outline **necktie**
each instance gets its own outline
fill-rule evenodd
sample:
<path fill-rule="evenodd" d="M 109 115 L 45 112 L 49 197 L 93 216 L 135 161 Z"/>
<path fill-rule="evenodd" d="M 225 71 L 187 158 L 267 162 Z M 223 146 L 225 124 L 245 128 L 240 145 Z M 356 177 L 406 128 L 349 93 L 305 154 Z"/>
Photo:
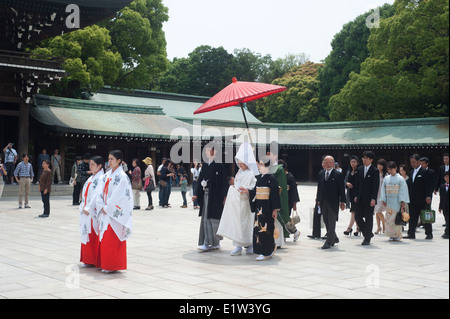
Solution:
<path fill-rule="evenodd" d="M 330 174 L 328 170 L 326 173 L 325 181 L 326 180 L 327 181 L 329 177 Z"/>

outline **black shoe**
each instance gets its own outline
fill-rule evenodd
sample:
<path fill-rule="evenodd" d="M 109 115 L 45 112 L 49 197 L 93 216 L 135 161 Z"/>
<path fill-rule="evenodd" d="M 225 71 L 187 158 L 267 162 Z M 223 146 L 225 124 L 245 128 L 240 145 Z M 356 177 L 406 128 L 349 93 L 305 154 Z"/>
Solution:
<path fill-rule="evenodd" d="M 320 239 L 320 237 L 315 236 L 311 235 L 309 235 L 306 237 L 313 239 Z"/>
<path fill-rule="evenodd" d="M 433 235 L 427 235 L 425 239 L 428 240 L 432 240 L 433 239 Z"/>
<path fill-rule="evenodd" d="M 416 239 L 415 236 L 413 236 L 407 235 L 409 236 L 405 236 L 404 239 Z"/>
<path fill-rule="evenodd" d="M 349 234 L 350 236 L 353 230 L 352 228 L 348 228 L 345 232 L 344 230 L 344 235 L 348 236 Z"/>
<path fill-rule="evenodd" d="M 370 239 L 364 239 L 361 245 L 365 246 L 370 245 L 371 241 Z"/>
<path fill-rule="evenodd" d="M 444 234 L 443 236 L 442 234 L 442 238 L 447 239 L 449 239 L 449 235 L 448 234 Z"/>
<path fill-rule="evenodd" d="M 41 214 L 43 215 L 39 215 L 38 217 L 43 218 L 48 218 L 49 216 L 49 214 Z"/>
<path fill-rule="evenodd" d="M 328 242 L 324 242 L 326 243 L 322 246 L 322 249 L 330 249 L 331 247 L 331 246 Z"/>

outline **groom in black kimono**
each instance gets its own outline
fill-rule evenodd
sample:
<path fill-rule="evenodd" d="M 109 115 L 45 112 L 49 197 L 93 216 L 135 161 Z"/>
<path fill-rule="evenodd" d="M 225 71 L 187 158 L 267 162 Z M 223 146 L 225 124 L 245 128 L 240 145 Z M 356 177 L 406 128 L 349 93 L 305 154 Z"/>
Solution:
<path fill-rule="evenodd" d="M 206 146 L 205 149 L 207 160 L 202 166 L 198 181 L 196 196 L 192 199 L 198 201 L 200 205 L 199 217 L 201 217 L 201 221 L 198 245 L 198 249 L 202 251 L 207 251 L 216 249 L 220 249 L 220 243 L 221 237 L 216 235 L 220 222 L 228 190 L 228 186 L 227 176 L 223 165 L 215 161 L 217 151 L 214 147 Z"/>

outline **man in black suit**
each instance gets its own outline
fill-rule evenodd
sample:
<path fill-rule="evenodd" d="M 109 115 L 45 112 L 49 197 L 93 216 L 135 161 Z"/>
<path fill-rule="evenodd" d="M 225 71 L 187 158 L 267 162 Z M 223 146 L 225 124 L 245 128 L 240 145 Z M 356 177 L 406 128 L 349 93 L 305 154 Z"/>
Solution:
<path fill-rule="evenodd" d="M 415 154 L 410 157 L 410 162 L 412 169 L 409 175 L 409 179 L 407 181 L 410 198 L 409 210 L 410 216 L 409 226 L 407 239 L 415 239 L 415 234 L 421 211 L 427 208 L 431 203 L 431 198 L 434 186 L 432 182 L 431 175 L 426 172 L 427 171 L 420 166 L 420 155 Z M 432 224 L 425 224 L 424 226 L 426 235 L 426 239 L 433 239 L 432 228 Z"/>
<path fill-rule="evenodd" d="M 370 245 L 371 239 L 374 236 L 372 231 L 373 229 L 373 224 L 374 208 L 376 204 L 378 195 L 380 179 L 378 170 L 372 164 L 376 155 L 371 151 L 364 151 L 362 158 L 363 165 L 358 168 L 354 202 L 355 200 L 356 206 L 355 219 L 364 237 L 362 245 Z"/>
<path fill-rule="evenodd" d="M 339 240 L 336 235 L 336 222 L 338 219 L 339 211 L 339 207 L 344 210 L 346 201 L 345 192 L 344 177 L 342 173 L 334 169 L 334 159 L 331 155 L 324 158 L 324 167 L 325 169 L 320 172 L 318 178 L 317 199 L 317 203 L 321 210 L 327 230 L 327 240 L 321 249 L 328 249 L 335 245 Z"/>
<path fill-rule="evenodd" d="M 443 156 L 443 159 L 444 165 L 440 166 L 437 173 L 437 177 L 435 186 L 434 190 L 434 194 L 437 195 L 437 193 L 439 190 L 441 185 L 445 183 L 444 176 L 445 172 L 448 172 L 450 167 L 449 164 L 450 164 L 450 160 L 449 153 L 445 153 Z"/>
<path fill-rule="evenodd" d="M 443 213 L 445 218 L 446 224 L 445 232 L 442 238 L 447 239 L 449 239 L 449 186 L 449 171 L 444 172 L 444 179 L 445 183 L 440 186 L 440 199 L 439 212 Z"/>
<path fill-rule="evenodd" d="M 420 160 L 420 164 L 423 169 L 424 169 L 426 174 L 428 174 L 430 179 L 432 180 L 430 182 L 433 186 L 433 190 L 437 180 L 437 176 L 435 171 L 429 167 L 429 158 L 425 157 L 421 157 Z M 432 194 L 431 195 L 432 197 Z"/>

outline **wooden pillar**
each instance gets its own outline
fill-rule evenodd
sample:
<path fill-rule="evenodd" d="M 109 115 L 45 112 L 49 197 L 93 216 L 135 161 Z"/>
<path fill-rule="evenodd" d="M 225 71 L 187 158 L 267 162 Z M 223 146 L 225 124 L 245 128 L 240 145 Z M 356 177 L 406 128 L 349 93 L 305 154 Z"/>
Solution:
<path fill-rule="evenodd" d="M 23 153 L 28 153 L 29 135 L 29 108 L 28 104 L 25 103 L 25 101 L 21 101 L 19 107 L 19 120 L 17 148 L 18 150 L 18 154 L 19 162 Z"/>

